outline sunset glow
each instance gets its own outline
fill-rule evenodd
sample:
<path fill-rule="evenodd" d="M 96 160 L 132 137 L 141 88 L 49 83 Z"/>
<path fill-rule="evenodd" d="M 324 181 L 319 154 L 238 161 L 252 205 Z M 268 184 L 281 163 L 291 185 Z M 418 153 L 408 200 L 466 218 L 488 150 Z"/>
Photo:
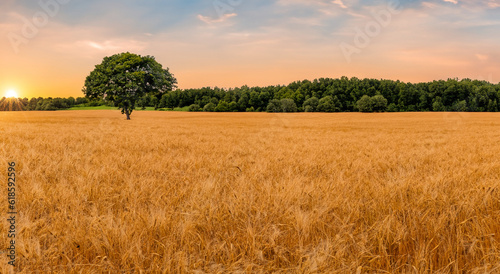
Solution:
<path fill-rule="evenodd" d="M 143 55 L 152 55 L 175 75 L 181 88 L 253 86 L 277 85 L 305 79 L 349 77 L 387 79 L 416 82 L 455 78 L 473 78 L 498 83 L 500 79 L 499 31 L 500 27 L 500 0 L 441 0 L 421 1 L 399 0 L 393 1 L 337 0 L 209 1 L 125 1 L 65 1 L 61 4 L 42 7 L 40 3 L 59 3 L 59 1 L 21 1 L 8 0 L 0 2 L 0 48 L 0 61 L 0 89 L 8 89 L 8 85 L 22 86 L 25 97 L 53 97 L 84 96 L 81 91 L 86 76 L 104 57 L 127 51 Z M 226 3 L 218 6 L 214 3 Z"/>
<path fill-rule="evenodd" d="M 9 90 L 5 93 L 5 97 L 8 98 L 17 98 L 19 97 L 17 92 L 14 90 Z"/>

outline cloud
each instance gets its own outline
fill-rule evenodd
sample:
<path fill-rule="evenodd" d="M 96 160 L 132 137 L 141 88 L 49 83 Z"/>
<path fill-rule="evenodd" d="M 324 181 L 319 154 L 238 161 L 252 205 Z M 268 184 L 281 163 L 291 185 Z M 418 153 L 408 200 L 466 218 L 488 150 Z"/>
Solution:
<path fill-rule="evenodd" d="M 343 2 L 342 0 L 335 0 L 331 2 L 334 4 L 335 4 L 339 5 L 341 8 L 346 9 L 347 9 L 347 7 Z"/>
<path fill-rule="evenodd" d="M 422 6 L 426 8 L 430 8 L 432 9 L 437 7 L 437 4 L 429 2 L 422 2 Z"/>
<path fill-rule="evenodd" d="M 100 51 L 116 52 L 123 51 L 142 51 L 146 47 L 146 43 L 134 40 L 108 40 L 103 42 L 89 41 L 77 41 L 76 44 L 77 46 L 84 47 Z"/>
<path fill-rule="evenodd" d="M 481 61 L 487 61 L 489 60 L 489 56 L 488 55 L 480 54 L 475 54 L 476 58 Z"/>
<path fill-rule="evenodd" d="M 500 7 L 500 0 L 460 0 L 460 5 L 465 6 L 469 8 L 473 8 L 474 10 L 472 11 L 480 10 L 495 9 L 499 7 Z M 458 1 L 459 0 L 442 0 L 446 2 L 451 2 L 457 5 Z"/>
<path fill-rule="evenodd" d="M 228 14 L 224 14 L 224 15 L 219 17 L 219 18 L 214 19 L 207 16 L 204 16 L 200 14 L 198 15 L 198 19 L 208 24 L 219 23 L 221 23 L 232 17 L 236 17 L 238 15 L 235 13 L 232 13 Z"/>
<path fill-rule="evenodd" d="M 490 0 L 492 1 L 489 1 L 487 5 L 489 5 L 487 6 L 493 9 L 500 7 L 500 3 L 497 2 L 499 1 L 494 0 Z"/>

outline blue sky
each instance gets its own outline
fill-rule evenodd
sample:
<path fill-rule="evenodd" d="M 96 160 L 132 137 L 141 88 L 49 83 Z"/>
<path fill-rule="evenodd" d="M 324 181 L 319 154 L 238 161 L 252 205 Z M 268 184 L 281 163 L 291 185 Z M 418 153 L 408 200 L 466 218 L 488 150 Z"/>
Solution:
<path fill-rule="evenodd" d="M 169 1 L 151 0 L 97 1 L 71 0 L 3 0 L 0 5 L 0 57 L 4 66 L 0 67 L 0 90 L 15 89 L 26 96 L 80 96 L 85 77 L 103 57 L 125 51 L 154 56 L 178 78 L 180 88 L 209 86 L 230 87 L 245 85 L 270 85 L 285 84 L 297 80 L 342 76 L 380 78 L 417 82 L 451 78 L 476 78 L 496 82 L 500 81 L 500 34 L 500 0 L 367 1 L 363 0 L 277 0 L 273 1 L 229 0 L 204 1 L 200 0 Z M 22 33 L 27 24 L 35 27 L 34 33 Z"/>

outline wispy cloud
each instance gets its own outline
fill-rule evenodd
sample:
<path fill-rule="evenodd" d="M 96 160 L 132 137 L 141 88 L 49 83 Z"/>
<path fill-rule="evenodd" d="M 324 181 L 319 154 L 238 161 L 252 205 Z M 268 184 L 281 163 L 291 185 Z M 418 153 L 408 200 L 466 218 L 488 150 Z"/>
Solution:
<path fill-rule="evenodd" d="M 78 41 L 74 44 L 79 47 L 86 47 L 88 48 L 106 52 L 106 51 L 110 52 L 131 51 L 140 51 L 144 50 L 147 46 L 147 44 L 143 42 L 134 40 L 122 40 L 114 41 L 108 40 L 103 42 L 93 41 Z"/>
<path fill-rule="evenodd" d="M 235 13 L 228 13 L 230 14 L 225 14 L 219 17 L 220 18 L 214 18 L 216 19 L 206 16 L 204 16 L 200 14 L 198 15 L 198 19 L 208 24 L 220 23 L 224 22 L 230 18 L 235 17 L 238 15 Z"/>
<path fill-rule="evenodd" d="M 489 56 L 484 54 L 478 54 L 480 53 L 474 55 L 476 56 L 478 60 L 482 61 L 486 61 L 489 60 Z"/>
<path fill-rule="evenodd" d="M 493 9 L 498 8 L 500 7 L 500 1 L 496 0 L 491 0 L 487 3 L 488 7 L 489 7 Z"/>
<path fill-rule="evenodd" d="M 347 9 L 347 7 L 343 2 L 342 0 L 335 0 L 331 2 L 338 5 L 342 8 L 345 9 Z"/>

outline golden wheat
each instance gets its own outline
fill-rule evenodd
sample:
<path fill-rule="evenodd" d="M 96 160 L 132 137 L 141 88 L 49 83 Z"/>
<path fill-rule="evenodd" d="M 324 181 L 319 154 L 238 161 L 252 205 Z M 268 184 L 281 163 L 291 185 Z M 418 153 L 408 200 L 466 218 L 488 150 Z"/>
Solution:
<path fill-rule="evenodd" d="M 500 114 L 484 113 L 315 114 L 211 113 L 135 112 L 129 122 L 117 111 L 0 112 L 2 188 L 2 197 L 7 197 L 7 163 L 14 160 L 18 167 L 18 272 L 63 272 L 84 273 L 111 272 L 222 273 L 226 272 L 359 273 L 483 273 L 500 272 Z M 0 250 L 8 249 L 7 222 L 2 217 Z M 2 274 L 11 271 L 3 254 L 0 259 Z M 6 217 L 7 198 L 2 213 Z"/>

